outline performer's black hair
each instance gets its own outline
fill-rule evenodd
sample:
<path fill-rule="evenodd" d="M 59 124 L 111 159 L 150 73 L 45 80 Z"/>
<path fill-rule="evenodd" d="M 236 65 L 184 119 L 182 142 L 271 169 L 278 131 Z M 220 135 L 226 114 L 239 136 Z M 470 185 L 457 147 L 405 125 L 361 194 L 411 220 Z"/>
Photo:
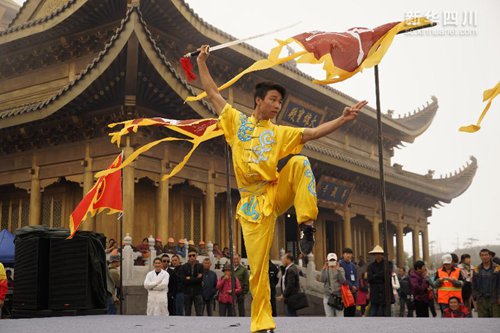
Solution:
<path fill-rule="evenodd" d="M 286 95 L 286 89 L 282 86 L 276 83 L 268 81 L 264 82 L 262 82 L 257 84 L 255 88 L 254 99 L 254 103 L 256 103 L 256 99 L 258 97 L 262 99 L 264 99 L 268 91 L 275 90 L 277 90 L 281 95 L 283 100 L 285 99 Z M 256 107 L 256 104 L 255 105 L 254 107 Z"/>

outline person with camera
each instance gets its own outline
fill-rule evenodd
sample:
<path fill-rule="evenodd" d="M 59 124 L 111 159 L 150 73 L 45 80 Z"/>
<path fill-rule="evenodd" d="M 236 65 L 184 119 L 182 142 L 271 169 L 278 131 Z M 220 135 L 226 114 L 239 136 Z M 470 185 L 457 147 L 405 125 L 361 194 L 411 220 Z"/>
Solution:
<path fill-rule="evenodd" d="M 334 253 L 328 253 L 326 261 L 321 272 L 320 280 L 324 285 L 323 303 L 326 317 L 336 317 L 338 311 L 343 311 L 343 302 L 341 294 L 341 287 L 346 281 L 344 269 L 339 264 L 337 260 L 337 255 Z"/>

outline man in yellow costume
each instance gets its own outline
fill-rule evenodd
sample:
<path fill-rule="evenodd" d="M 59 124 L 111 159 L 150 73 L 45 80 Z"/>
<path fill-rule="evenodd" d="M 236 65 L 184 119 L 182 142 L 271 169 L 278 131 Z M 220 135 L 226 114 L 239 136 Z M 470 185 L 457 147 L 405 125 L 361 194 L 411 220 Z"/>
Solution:
<path fill-rule="evenodd" d="M 251 272 L 250 279 L 250 289 L 253 299 L 251 307 L 251 332 L 273 332 L 276 326 L 272 316 L 268 273 L 269 265 L 269 254 L 274 233 L 276 218 L 285 212 L 294 204 L 300 231 L 300 240 L 299 244 L 301 252 L 306 255 L 312 251 L 314 240 L 314 225 L 318 212 L 314 176 L 308 159 L 303 156 L 292 156 L 279 173 L 277 166 L 279 160 L 291 154 L 298 154 L 305 143 L 332 133 L 346 123 L 355 119 L 361 109 L 368 102 L 362 101 L 351 107 L 346 107 L 339 118 L 322 124 L 315 128 L 299 128 L 276 125 L 270 121 L 276 117 L 281 109 L 286 92 L 282 86 L 269 82 L 257 84 L 255 94 L 255 109 L 250 117 L 235 109 L 224 100 L 210 74 L 206 62 L 209 55 L 208 45 L 203 45 L 197 60 L 201 82 L 209 100 L 219 116 L 218 126 L 224 133 L 225 139 L 232 149 L 234 170 L 241 197 L 236 214 L 242 228 Z"/>

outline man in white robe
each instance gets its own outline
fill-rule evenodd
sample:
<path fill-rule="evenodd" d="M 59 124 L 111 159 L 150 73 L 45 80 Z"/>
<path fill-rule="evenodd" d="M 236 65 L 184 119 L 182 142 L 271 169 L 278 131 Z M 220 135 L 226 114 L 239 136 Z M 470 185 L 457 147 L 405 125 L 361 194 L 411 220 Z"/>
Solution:
<path fill-rule="evenodd" d="M 169 316 L 168 307 L 168 299 L 167 295 L 168 291 L 169 273 L 162 269 L 162 263 L 160 258 L 156 258 L 154 261 L 154 267 L 155 269 L 147 274 L 144 283 L 144 287 L 148 290 L 147 313 L 148 316 Z"/>

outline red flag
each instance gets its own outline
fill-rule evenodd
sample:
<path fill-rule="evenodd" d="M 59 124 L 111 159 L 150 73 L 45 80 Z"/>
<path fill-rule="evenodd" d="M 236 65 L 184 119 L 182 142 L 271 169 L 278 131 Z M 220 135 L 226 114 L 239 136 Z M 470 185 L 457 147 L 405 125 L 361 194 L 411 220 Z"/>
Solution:
<path fill-rule="evenodd" d="M 75 209 L 70 216 L 70 236 L 67 238 L 72 238 L 82 222 L 84 222 L 90 212 L 91 217 L 95 216 L 96 214 L 108 209 L 108 214 L 118 213 L 123 211 L 122 196 L 122 186 L 121 171 L 117 171 L 104 176 L 100 177 L 92 188 L 84 197 Z M 123 151 L 108 168 L 109 169 L 120 167 L 123 159 Z"/>
<path fill-rule="evenodd" d="M 322 64 L 326 77 L 322 80 L 316 79 L 312 82 L 319 84 L 329 84 L 339 82 L 347 79 L 366 68 L 370 68 L 380 63 L 382 59 L 391 45 L 395 35 L 401 32 L 433 25 L 431 21 L 423 17 L 418 17 L 399 22 L 388 23 L 372 29 L 357 27 L 344 32 L 327 32 L 319 31 L 307 32 L 282 40 L 278 40 L 278 45 L 270 51 L 268 58 L 259 60 L 217 89 L 220 91 L 227 88 L 236 82 L 243 76 L 249 73 L 267 69 L 294 59 L 297 63 Z M 282 57 L 281 52 L 285 46 L 293 43 L 300 49 L 294 53 Z M 186 102 L 199 100 L 207 96 L 205 91 L 195 96 L 187 97 Z"/>
<path fill-rule="evenodd" d="M 335 67 L 347 72 L 354 72 L 369 55 L 372 48 L 385 34 L 400 22 L 393 22 L 372 29 L 364 28 L 352 28 L 345 32 L 327 32 L 317 31 L 302 33 L 291 38 L 300 43 L 308 52 L 313 54 L 315 59 L 318 61 L 325 56 L 330 56 Z"/>

